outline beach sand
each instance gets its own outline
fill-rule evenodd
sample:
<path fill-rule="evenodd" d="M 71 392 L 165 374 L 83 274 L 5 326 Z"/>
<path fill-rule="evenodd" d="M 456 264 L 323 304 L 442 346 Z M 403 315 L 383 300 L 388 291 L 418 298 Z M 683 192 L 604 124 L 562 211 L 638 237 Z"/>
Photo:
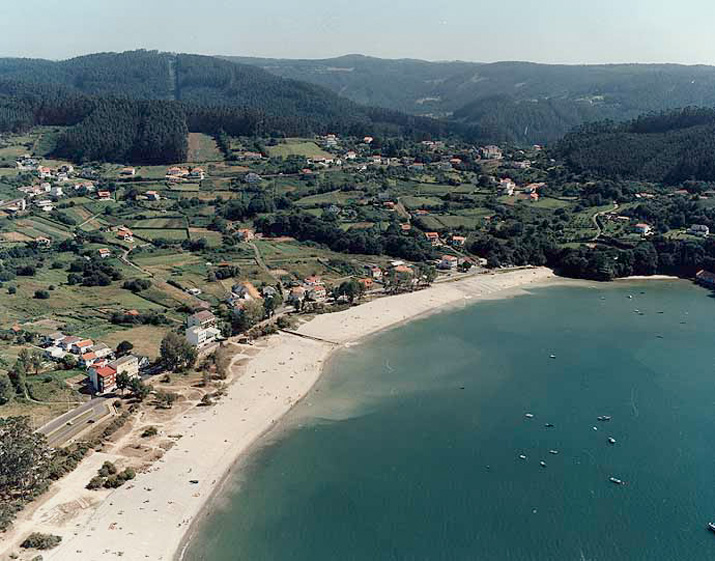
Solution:
<path fill-rule="evenodd" d="M 158 561 L 179 558 L 194 524 L 224 479 L 259 439 L 274 427 L 291 408 L 308 393 L 319 378 L 324 364 L 333 351 L 367 336 L 423 315 L 489 298 L 506 297 L 521 287 L 554 279 L 553 273 L 544 267 L 486 275 L 474 275 L 455 282 L 442 282 L 422 291 L 379 299 L 338 313 L 321 315 L 302 325 L 297 332 L 313 339 L 285 333 L 271 337 L 261 344 L 264 348 L 249 361 L 243 374 L 230 385 L 226 396 L 213 407 L 197 407 L 186 412 L 165 429 L 169 434 L 182 436 L 173 447 L 145 473 L 121 488 L 98 495 L 84 489 L 88 476 L 101 465 L 101 454 L 94 454 L 80 466 L 79 471 L 60 482 L 22 524 L 22 528 L 62 535 L 62 544 L 53 551 L 43 553 L 44 559 L 55 561 L 96 561 L 116 558 Z M 67 506 L 82 500 L 95 500 L 60 518 L 56 513 L 67 511 Z"/>

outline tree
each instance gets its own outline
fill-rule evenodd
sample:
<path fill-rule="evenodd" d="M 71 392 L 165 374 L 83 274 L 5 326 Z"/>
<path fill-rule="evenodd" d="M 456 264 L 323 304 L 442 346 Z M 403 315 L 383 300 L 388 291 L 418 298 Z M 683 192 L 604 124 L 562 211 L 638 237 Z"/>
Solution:
<path fill-rule="evenodd" d="M 131 386 L 131 379 L 129 375 L 125 372 L 119 372 L 116 377 L 116 385 L 118 389 L 123 391 Z"/>
<path fill-rule="evenodd" d="M 45 436 L 35 432 L 31 425 L 29 417 L 0 418 L 0 479 L 0 502 L 10 501 L 20 497 L 25 499 L 35 493 L 42 492 L 51 459 L 50 451 L 47 445 Z"/>
<path fill-rule="evenodd" d="M 31 351 L 25 348 L 19 352 L 18 359 L 22 364 L 26 372 L 33 371 L 36 376 L 42 368 L 43 363 L 42 354 L 36 350 Z"/>
<path fill-rule="evenodd" d="M 235 311 L 233 318 L 233 327 L 236 333 L 246 332 L 258 323 L 264 318 L 265 313 L 264 304 L 256 300 L 250 300 L 252 301 L 245 302 L 241 310 Z"/>
<path fill-rule="evenodd" d="M 125 340 L 118 344 L 116 351 L 116 355 L 119 357 L 127 355 L 135 346 L 130 342 Z"/>
<path fill-rule="evenodd" d="M 24 397 L 28 396 L 26 377 L 27 374 L 24 366 L 18 359 L 9 372 L 8 375 L 17 395 Z"/>
<path fill-rule="evenodd" d="M 45 290 L 36 290 L 34 294 L 34 298 L 37 299 L 49 299 L 50 295 L 49 291 Z"/>
<path fill-rule="evenodd" d="M 171 392 L 165 392 L 161 391 L 157 393 L 156 397 L 159 407 L 166 409 L 172 408 L 174 403 L 178 400 L 178 394 Z"/>
<path fill-rule="evenodd" d="M 170 332 L 162 339 L 160 347 L 160 354 L 162 362 L 166 368 L 175 372 L 179 372 L 184 371 L 193 367 L 197 359 L 197 350 L 175 332 Z"/>
<path fill-rule="evenodd" d="M 363 287 L 360 283 L 353 279 L 351 279 L 340 284 L 336 292 L 338 296 L 345 296 L 351 304 L 358 298 L 362 295 Z"/>
<path fill-rule="evenodd" d="M 0 373 L 0 405 L 3 405 L 9 402 L 12 398 L 15 391 L 12 383 L 8 375 L 4 373 Z"/>
<path fill-rule="evenodd" d="M 151 386 L 147 385 L 142 382 L 140 378 L 132 378 L 129 384 L 129 387 L 137 400 L 142 401 L 147 397 L 152 390 Z"/>

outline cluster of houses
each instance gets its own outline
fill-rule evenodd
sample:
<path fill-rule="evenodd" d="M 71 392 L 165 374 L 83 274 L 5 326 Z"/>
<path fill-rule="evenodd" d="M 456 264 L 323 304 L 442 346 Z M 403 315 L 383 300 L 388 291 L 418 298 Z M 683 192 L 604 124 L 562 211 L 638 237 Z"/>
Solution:
<path fill-rule="evenodd" d="M 88 381 L 93 391 L 98 394 L 108 393 L 116 389 L 116 380 L 118 375 L 123 373 L 132 378 L 139 377 L 141 369 L 147 366 L 149 361 L 146 357 L 139 357 L 132 354 L 116 357 L 114 351 L 106 344 L 75 336 L 67 335 L 61 332 L 56 332 L 45 337 L 45 356 L 49 359 L 56 361 L 61 361 L 69 354 L 74 355 L 79 365 L 87 370 Z"/>
<path fill-rule="evenodd" d="M 542 182 L 528 184 L 522 187 L 518 187 L 515 181 L 508 177 L 499 179 L 499 193 L 503 196 L 516 197 L 520 199 L 527 200 L 534 202 L 538 201 L 540 198 L 539 190 L 543 189 L 547 184 Z"/>
<path fill-rule="evenodd" d="M 174 166 L 167 169 L 165 177 L 168 181 L 174 182 L 197 181 L 202 181 L 205 177 L 205 171 L 200 167 L 186 168 Z"/>
<path fill-rule="evenodd" d="M 434 247 L 448 245 L 459 248 L 464 246 L 466 242 L 466 237 L 458 235 L 451 235 L 444 239 L 440 236 L 438 232 L 425 232 L 425 237 L 430 244 Z"/>

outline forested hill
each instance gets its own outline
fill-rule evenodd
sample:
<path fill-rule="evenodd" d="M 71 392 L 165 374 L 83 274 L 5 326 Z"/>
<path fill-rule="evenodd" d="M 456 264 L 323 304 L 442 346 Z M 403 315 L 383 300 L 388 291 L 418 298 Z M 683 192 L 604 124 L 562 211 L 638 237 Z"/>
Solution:
<path fill-rule="evenodd" d="M 607 178 L 637 179 L 676 184 L 689 180 L 715 182 L 715 109 L 687 108 L 681 110 L 647 115 L 623 124 L 608 122 L 584 125 L 581 129 L 566 136 L 555 148 L 555 155 L 564 159 L 569 167 L 577 173 L 587 172 Z"/>
<path fill-rule="evenodd" d="M 388 110 L 364 107 L 319 86 L 278 77 L 253 66 L 239 65 L 212 57 L 144 51 L 108 53 L 85 56 L 58 62 L 22 59 L 0 59 L 0 130 L 20 131 L 37 124 L 75 126 L 59 144 L 60 155 L 77 160 L 101 160 L 124 161 L 131 157 L 154 163 L 181 161 L 186 149 L 178 139 L 186 130 L 216 134 L 222 131 L 235 135 L 310 135 L 319 133 L 437 135 L 444 133 L 445 123 Z"/>
<path fill-rule="evenodd" d="M 715 67 L 671 65 L 549 65 L 518 62 L 503 62 L 487 64 L 459 62 L 429 62 L 417 60 L 387 60 L 354 55 L 332 59 L 310 60 L 257 59 L 241 57 L 226 57 L 237 62 L 256 65 L 277 75 L 308 81 L 328 88 L 359 103 L 384 107 L 418 115 L 453 116 L 455 121 L 474 127 L 475 134 L 484 140 L 544 143 L 558 138 L 574 127 L 586 122 L 612 119 L 620 121 L 632 119 L 646 112 L 667 110 L 690 106 L 715 106 Z"/>

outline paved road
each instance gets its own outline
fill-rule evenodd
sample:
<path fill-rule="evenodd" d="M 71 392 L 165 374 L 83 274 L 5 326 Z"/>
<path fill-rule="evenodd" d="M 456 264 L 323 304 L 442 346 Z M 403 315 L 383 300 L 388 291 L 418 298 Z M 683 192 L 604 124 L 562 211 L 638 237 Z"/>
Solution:
<path fill-rule="evenodd" d="M 58 447 L 65 444 L 91 425 L 99 421 L 112 414 L 112 410 L 110 406 L 110 398 L 102 397 L 98 397 L 54 419 L 39 429 L 38 432 L 46 435 L 49 445 L 53 447 Z"/>

